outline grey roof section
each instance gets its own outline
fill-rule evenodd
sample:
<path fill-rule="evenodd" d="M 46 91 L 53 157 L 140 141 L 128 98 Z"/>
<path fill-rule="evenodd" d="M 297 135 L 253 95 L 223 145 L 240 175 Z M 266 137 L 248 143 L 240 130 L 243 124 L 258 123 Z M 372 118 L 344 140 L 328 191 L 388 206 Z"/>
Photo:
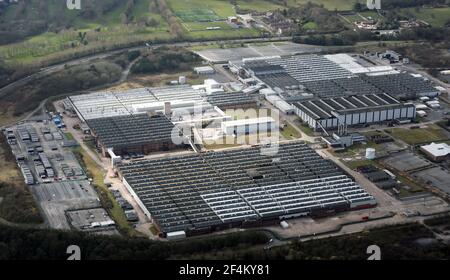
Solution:
<path fill-rule="evenodd" d="M 170 86 L 150 88 L 143 88 L 133 89 L 117 92 L 111 92 L 107 91 L 103 92 L 96 92 L 88 94 L 78 95 L 69 97 L 75 109 L 83 118 L 85 120 L 133 114 L 133 105 L 146 104 L 157 102 L 177 101 L 181 100 L 198 101 L 202 101 L 201 91 L 193 89 L 190 85 L 181 85 L 179 86 Z"/>
<path fill-rule="evenodd" d="M 146 144 L 166 142 L 171 140 L 172 133 L 174 126 L 165 116 L 161 115 L 149 116 L 146 114 L 140 114 L 136 115 L 130 115 L 93 119 L 87 121 L 88 125 L 106 148 L 115 148 Z"/>
<path fill-rule="evenodd" d="M 307 82 L 303 83 L 307 90 L 317 96 L 324 97 L 343 96 L 346 90 L 335 83 L 331 80 L 323 80 L 321 81 L 315 81 Z"/>
<path fill-rule="evenodd" d="M 235 92 L 231 93 L 216 93 L 212 94 L 207 97 L 207 102 L 214 106 L 220 107 L 233 106 L 245 105 L 253 103 L 256 105 L 256 101 L 247 95 L 241 92 Z"/>
<path fill-rule="evenodd" d="M 324 159 L 303 142 L 283 143 L 278 148 L 278 152 L 271 156 L 262 155 L 259 147 L 223 151 L 138 161 L 119 165 L 119 170 L 164 232 L 193 229 L 220 225 L 232 222 L 255 220 L 265 217 L 276 217 L 280 215 L 346 205 L 356 199 L 374 200 L 373 198 L 358 186 L 335 165 L 330 161 Z"/>
<path fill-rule="evenodd" d="M 203 58 L 211 62 L 216 63 L 225 63 L 229 61 L 240 61 L 245 58 L 261 57 L 280 56 L 286 56 L 304 53 L 316 53 L 322 51 L 322 47 L 318 46 L 308 45 L 304 44 L 286 43 L 280 44 L 273 44 L 265 46 L 257 46 L 257 45 L 245 47 L 233 48 L 211 49 L 207 49 L 195 52 Z"/>
<path fill-rule="evenodd" d="M 383 108 L 389 108 L 409 106 L 415 107 L 413 104 L 404 104 L 387 94 L 383 93 L 381 94 L 355 95 L 353 96 L 344 96 L 322 99 L 318 98 L 301 102 L 294 103 L 294 106 L 310 114 L 311 117 L 315 119 L 326 119 L 334 116 L 332 112 L 337 112 L 341 114 L 350 113 L 350 112 L 354 113 Z"/>
<path fill-rule="evenodd" d="M 286 72 L 284 68 L 282 66 L 278 65 L 270 64 L 266 61 L 262 60 L 255 60 L 251 61 L 245 62 L 244 66 L 250 70 L 256 75 L 273 74 L 284 73 Z"/>
<path fill-rule="evenodd" d="M 374 76 L 370 76 L 362 75 L 362 79 L 376 87 L 382 91 L 396 97 L 415 97 L 421 94 L 433 93 L 438 91 L 428 83 L 421 78 L 416 78 L 406 73 L 400 73 L 402 74 L 397 74 Z"/>
<path fill-rule="evenodd" d="M 321 55 L 299 55 L 286 58 L 276 58 L 267 60 L 267 62 L 273 65 L 279 65 L 286 69 L 286 72 L 300 83 L 323 80 L 328 80 L 342 78 L 355 77 L 355 75 Z"/>
<path fill-rule="evenodd" d="M 260 74 L 256 75 L 258 79 L 259 79 L 265 83 L 269 86 L 273 88 L 277 88 L 284 89 L 288 87 L 294 86 L 298 86 L 299 82 L 287 73 L 277 73 L 275 74 Z"/>

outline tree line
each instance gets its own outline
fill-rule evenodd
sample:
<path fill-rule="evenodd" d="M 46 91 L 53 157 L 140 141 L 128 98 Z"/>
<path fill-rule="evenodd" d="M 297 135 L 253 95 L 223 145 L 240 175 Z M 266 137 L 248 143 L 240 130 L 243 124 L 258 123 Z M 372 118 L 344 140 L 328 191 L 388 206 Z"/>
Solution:
<path fill-rule="evenodd" d="M 199 63 L 202 61 L 197 55 L 180 48 L 175 48 L 161 47 L 154 50 L 150 50 L 145 54 L 135 63 L 131 69 L 131 72 L 135 74 L 148 74 L 169 72 L 190 70 L 192 68 L 192 64 Z"/>
<path fill-rule="evenodd" d="M 149 8 L 151 12 L 154 12 L 160 14 L 166 21 L 169 25 L 170 31 L 171 34 L 177 38 L 183 36 L 183 29 L 180 24 L 178 20 L 174 15 L 172 11 L 168 5 L 167 4 L 165 0 L 150 0 Z"/>
<path fill-rule="evenodd" d="M 176 242 L 160 242 L 138 237 L 131 238 L 127 237 L 95 235 L 76 231 L 63 231 L 47 229 L 24 229 L 0 225 L 0 260 L 48 259 L 55 260 L 64 260 L 68 257 L 66 253 L 67 247 L 74 244 L 80 247 L 83 260 L 159 260 L 172 259 L 178 256 L 188 257 L 192 255 L 220 250 L 232 250 L 236 248 L 245 248 L 268 243 L 268 238 L 263 232 L 251 231 L 198 238 Z"/>

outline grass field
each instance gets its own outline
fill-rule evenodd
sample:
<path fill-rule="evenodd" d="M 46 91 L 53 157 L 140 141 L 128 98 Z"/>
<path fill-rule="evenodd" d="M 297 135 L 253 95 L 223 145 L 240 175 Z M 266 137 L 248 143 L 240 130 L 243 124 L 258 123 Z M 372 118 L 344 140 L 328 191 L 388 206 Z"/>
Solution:
<path fill-rule="evenodd" d="M 346 166 L 353 170 L 359 167 L 364 166 L 375 165 L 375 163 L 374 161 L 363 159 L 365 160 L 355 160 L 347 161 L 341 160 Z"/>
<path fill-rule="evenodd" d="M 431 125 L 426 128 L 411 129 L 399 128 L 389 129 L 385 131 L 390 133 L 390 135 L 411 145 L 430 142 L 447 139 L 445 132 L 439 126 L 435 125 Z"/>
<path fill-rule="evenodd" d="M 233 30 L 233 29 L 230 25 L 223 21 L 221 22 L 188 22 L 184 23 L 184 26 L 190 31 L 205 31 L 207 32 L 212 31 L 207 29 L 207 28 L 212 27 L 219 27 L 221 31 L 222 30 Z M 214 30 L 211 32 L 213 32 L 218 30 Z"/>
<path fill-rule="evenodd" d="M 112 206 L 107 210 L 116 223 L 121 231 L 128 234 L 132 234 L 133 230 L 128 222 L 124 213 L 122 209 L 104 183 L 105 174 L 103 171 L 96 163 L 81 147 L 73 148 L 74 153 L 81 162 L 80 163 L 85 169 L 89 171 L 89 175 L 93 178 L 93 183 L 100 198 L 103 204 L 108 204 Z"/>
<path fill-rule="evenodd" d="M 309 22 L 305 23 L 302 27 L 305 29 L 317 29 L 318 27 L 318 25 L 314 22 Z"/>
<path fill-rule="evenodd" d="M 170 38 L 168 23 L 158 14 L 148 12 L 148 0 L 136 0 L 135 5 L 130 16 L 131 22 L 127 24 L 122 23 L 121 15 L 125 9 L 125 1 L 107 13 L 103 17 L 93 20 L 88 20 L 77 17 L 75 13 L 66 9 L 59 11 L 57 10 L 53 13 L 64 13 L 64 17 L 65 21 L 70 22 L 73 28 L 56 33 L 52 31 L 31 37 L 22 42 L 8 45 L 0 46 L 0 58 L 9 63 L 19 63 L 23 64 L 34 63 L 38 64 L 44 61 L 53 60 L 57 60 L 66 57 L 71 57 L 73 53 L 80 52 L 87 52 L 90 50 L 101 49 L 107 46 L 118 46 L 140 41 L 160 39 L 162 40 Z M 157 21 L 158 25 L 153 27 L 137 24 L 142 17 L 151 17 Z M 24 13 L 27 14 L 37 10 L 38 1 L 32 0 Z M 14 5 L 1 17 L 7 19 L 13 17 L 17 6 Z M 86 32 L 87 45 L 81 44 L 79 36 L 79 32 Z M 50 12 L 56 8 L 55 0 L 49 0 L 47 5 Z"/>
<path fill-rule="evenodd" d="M 362 17 L 357 14 L 353 14 L 351 15 L 347 15 L 343 16 L 346 17 L 344 18 L 351 22 L 362 21 L 363 19 Z"/>
<path fill-rule="evenodd" d="M 227 17 L 236 15 L 233 7 L 229 1 L 221 0 L 210 0 L 206 1 L 198 0 L 166 0 L 173 12 L 178 18 L 181 24 L 185 29 L 187 38 L 198 40 L 209 39 L 207 40 L 215 39 L 238 38 L 256 37 L 261 34 L 258 30 L 251 28 L 241 28 L 239 29 L 233 28 L 224 21 L 228 18 Z M 221 27 L 217 30 L 207 30 L 207 27 Z"/>
<path fill-rule="evenodd" d="M 309 2 L 315 3 L 321 5 L 322 5 L 327 9 L 331 11 L 335 10 L 342 11 L 352 10 L 354 5 L 356 1 L 354 0 L 287 0 L 288 6 L 294 6 L 303 5 Z M 363 3 L 367 2 L 364 0 L 358 0 L 359 2 Z"/>
<path fill-rule="evenodd" d="M 170 82 L 176 80 L 181 76 L 185 76 L 187 80 L 187 83 L 193 85 L 202 84 L 206 78 L 203 76 L 195 74 L 191 71 L 182 71 L 184 72 L 168 73 L 164 73 L 152 75 L 133 75 L 129 81 L 130 82 L 114 87 L 117 89 L 126 89 L 126 87 L 124 88 L 127 84 L 131 84 L 131 88 L 146 87 L 165 86 Z"/>
<path fill-rule="evenodd" d="M 371 11 L 363 11 L 365 12 L 360 12 L 359 14 L 364 17 L 368 19 L 370 18 L 374 20 L 382 19 L 383 17 L 378 14 L 377 12 Z"/>
<path fill-rule="evenodd" d="M 69 132 L 65 133 L 64 134 L 67 140 L 74 140 L 74 136 Z"/>
<path fill-rule="evenodd" d="M 166 0 L 167 3 L 172 10 L 177 16 L 180 14 L 190 14 L 195 15 L 195 11 L 201 11 L 204 13 L 209 10 L 208 14 L 214 14 L 221 18 L 225 18 L 235 15 L 235 11 L 234 11 L 232 6 L 229 1 L 225 0 L 206 0 L 208 1 L 202 0 Z"/>
<path fill-rule="evenodd" d="M 418 10 L 414 8 L 406 8 L 401 10 L 401 13 L 405 15 L 410 14 L 414 15 L 418 20 L 422 20 L 425 21 L 430 24 L 434 27 L 441 27 L 445 25 L 446 23 L 450 21 L 450 8 L 448 7 L 446 8 L 422 8 Z"/>
<path fill-rule="evenodd" d="M 296 129 L 291 125 L 290 124 L 286 124 L 288 125 L 282 130 L 280 130 L 280 134 L 286 139 L 289 140 L 294 139 L 301 138 L 302 134 Z"/>
<path fill-rule="evenodd" d="M 260 12 L 271 11 L 273 10 L 284 9 L 285 7 L 276 3 L 264 0 L 239 0 L 237 1 L 236 1 L 239 8 L 241 9 L 248 10 L 252 10 Z"/>
<path fill-rule="evenodd" d="M 123 14 L 126 8 L 126 1 L 123 1 L 103 16 L 89 20 L 78 16 L 76 11 L 71 11 L 62 7 L 59 0 L 48 0 L 46 6 L 52 16 L 63 14 L 64 22 L 68 22 L 71 28 L 56 33 L 51 31 L 28 38 L 21 42 L 8 45 L 0 46 L 0 59 L 12 64 L 34 64 L 40 66 L 54 62 L 72 58 L 77 54 L 90 53 L 97 51 L 129 45 L 133 42 L 170 40 L 174 39 L 167 22 L 157 13 L 149 12 L 149 0 L 136 0 L 130 15 L 128 24 L 123 22 Z M 209 39 L 245 38 L 260 36 L 260 31 L 253 29 L 233 29 L 227 26 L 225 22 L 216 23 L 222 28 L 218 30 L 206 30 L 205 23 L 198 23 L 202 21 L 216 21 L 225 19 L 236 14 L 234 7 L 228 0 L 165 0 L 184 27 L 185 36 L 190 39 L 200 40 Z M 241 8 L 262 11 L 286 8 L 281 5 L 268 0 L 238 0 L 237 3 Z M 348 0 L 316 0 L 315 3 L 322 4 L 330 10 L 348 10 L 352 8 L 354 1 Z M 39 20 L 39 11 L 40 0 L 29 0 L 22 16 L 35 20 Z M 2 16 L 2 20 L 8 21 L 16 18 L 19 5 L 12 5 Z M 150 17 L 159 22 L 157 26 L 151 27 L 140 24 L 142 17 Z M 305 4 L 311 0 L 287 0 L 287 7 Z M 78 32 L 86 32 L 87 44 L 81 41 Z M 315 29 L 314 23 L 307 23 L 304 27 L 308 29 Z"/>
<path fill-rule="evenodd" d="M 288 7 L 294 7 L 307 4 L 309 2 L 317 4 L 322 5 L 327 9 L 332 11 L 334 10 L 343 11 L 352 10 L 355 2 L 355 0 L 287 0 L 287 7 L 283 6 L 282 4 L 278 4 L 267 0 L 238 0 L 237 3 L 240 8 L 243 9 L 253 10 L 262 12 L 265 11 L 281 9 L 285 9 Z M 361 0 L 357 0 L 362 3 L 364 3 L 367 1 Z"/>

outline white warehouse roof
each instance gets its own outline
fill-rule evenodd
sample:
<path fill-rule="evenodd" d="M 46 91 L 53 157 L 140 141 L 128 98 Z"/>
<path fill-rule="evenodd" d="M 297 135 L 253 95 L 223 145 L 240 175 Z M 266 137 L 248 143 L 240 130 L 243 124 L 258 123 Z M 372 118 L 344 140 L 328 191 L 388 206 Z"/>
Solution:
<path fill-rule="evenodd" d="M 251 125 L 266 123 L 272 123 L 276 121 L 273 118 L 269 117 L 261 117 L 259 118 L 243 119 L 231 121 L 227 121 L 222 123 L 223 126 L 230 127 L 236 126 Z"/>
<path fill-rule="evenodd" d="M 450 155 L 450 146 L 445 143 L 432 143 L 428 145 L 421 146 L 421 150 L 422 149 L 435 157 L 443 157 L 448 155 L 449 153 Z"/>
<path fill-rule="evenodd" d="M 354 58 L 347 54 L 342 53 L 340 54 L 325 55 L 324 57 L 331 61 L 335 62 L 335 63 L 354 74 L 362 73 L 366 73 L 370 71 L 365 67 L 356 62 Z"/>

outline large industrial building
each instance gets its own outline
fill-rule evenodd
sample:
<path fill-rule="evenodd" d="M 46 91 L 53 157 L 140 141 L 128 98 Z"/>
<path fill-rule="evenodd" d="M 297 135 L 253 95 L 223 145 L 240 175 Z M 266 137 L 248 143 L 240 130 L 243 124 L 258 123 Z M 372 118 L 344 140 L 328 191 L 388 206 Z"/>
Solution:
<path fill-rule="evenodd" d="M 192 110 L 193 105 L 206 107 L 211 106 L 203 101 L 202 92 L 194 89 L 188 85 L 182 85 L 180 86 L 150 88 L 142 88 L 116 92 L 97 92 L 89 94 L 79 95 L 69 97 L 69 100 L 78 116 L 82 121 L 86 121 L 90 119 L 129 115 L 150 112 L 164 112 L 166 103 L 170 101 L 172 110 Z"/>
<path fill-rule="evenodd" d="M 88 120 L 87 122 L 97 142 L 97 146 L 101 149 L 103 156 L 106 156 L 108 149 L 112 149 L 115 155 L 121 155 L 133 153 L 146 154 L 156 151 L 173 149 L 178 146 L 174 144 L 173 137 L 179 137 L 179 134 L 173 124 L 163 114 L 158 114 L 151 116 L 144 114 L 138 114 L 136 115 L 127 115 L 103 118 L 99 118 Z"/>
<path fill-rule="evenodd" d="M 300 55 L 285 57 L 259 57 L 230 62 L 230 66 L 238 73 L 244 77 L 251 77 L 270 88 L 259 90 L 271 104 L 281 100 L 289 103 L 281 108 L 287 115 L 290 111 L 288 105 L 292 104 L 295 112 L 303 121 L 316 130 L 321 129 L 335 129 L 341 126 L 365 125 L 390 121 L 406 122 L 415 118 L 416 111 L 413 105 L 404 101 L 424 96 L 433 97 L 438 95 L 439 91 L 421 77 L 413 74 L 402 73 L 391 66 L 375 65 L 362 58 L 345 54 L 321 55 L 311 54 L 313 55 Z"/>
<path fill-rule="evenodd" d="M 338 128 L 340 126 L 350 126 L 370 124 L 396 120 L 409 120 L 414 118 L 416 114 L 416 110 L 414 104 L 408 103 L 402 103 L 386 94 L 370 94 L 368 95 L 360 95 L 318 99 L 313 99 L 301 102 L 294 103 L 296 114 L 314 130 Z"/>
<path fill-rule="evenodd" d="M 209 232 L 213 230 L 229 228 L 235 226 L 252 226 L 276 222 L 283 219 L 307 215 L 325 215 L 340 211 L 370 207 L 376 204 L 374 198 L 360 187 L 347 175 L 330 161 L 324 159 L 302 142 L 291 142 L 272 147 L 254 147 L 247 149 L 238 149 L 200 154 L 192 154 L 131 162 L 118 165 L 120 178 L 146 214 L 159 228 L 163 234 L 183 231 L 188 235 Z M 265 155 L 260 152 L 264 149 L 279 149 L 272 155 Z"/>
<path fill-rule="evenodd" d="M 236 120 L 225 121 L 221 123 L 222 130 L 224 134 L 229 135 L 235 135 L 237 136 L 250 134 L 255 133 L 260 133 L 258 134 L 273 132 L 278 128 L 274 119 L 270 117 L 260 117 L 258 118 L 248 118 L 244 119 Z"/>
<path fill-rule="evenodd" d="M 207 100 L 211 105 L 216 106 L 223 110 L 230 109 L 237 109 L 256 108 L 257 103 L 252 98 L 245 94 L 241 92 L 234 92 L 232 93 L 218 93 L 212 94 L 207 97 Z"/>
<path fill-rule="evenodd" d="M 401 73 L 390 66 L 361 66 L 354 57 L 347 54 L 336 54 L 334 55 L 301 55 L 284 58 L 276 57 L 245 59 L 240 62 L 230 62 L 233 68 L 238 68 L 247 75 L 255 78 L 280 92 L 298 89 L 305 93 L 311 93 L 316 96 L 327 97 L 339 95 L 387 93 L 397 98 L 416 98 L 422 96 L 437 96 L 440 92 L 419 76 Z"/>
<path fill-rule="evenodd" d="M 82 122 L 86 124 L 97 141 L 97 145 L 104 156 L 108 155 L 113 157 L 131 154 L 146 154 L 156 151 L 161 151 L 173 149 L 179 147 L 171 140 L 181 135 L 173 135 L 181 132 L 173 127 L 174 125 L 185 126 L 196 124 L 202 124 L 214 121 L 225 121 L 231 119 L 221 109 L 240 108 L 252 108 L 257 107 L 256 101 L 242 92 L 235 92 L 231 93 L 219 92 L 209 94 L 203 91 L 187 85 L 180 86 L 172 86 L 152 88 L 142 88 L 116 92 L 97 92 L 89 94 L 73 96 L 69 97 L 64 104 L 76 113 Z M 186 142 L 187 138 L 181 140 L 176 143 Z"/>

